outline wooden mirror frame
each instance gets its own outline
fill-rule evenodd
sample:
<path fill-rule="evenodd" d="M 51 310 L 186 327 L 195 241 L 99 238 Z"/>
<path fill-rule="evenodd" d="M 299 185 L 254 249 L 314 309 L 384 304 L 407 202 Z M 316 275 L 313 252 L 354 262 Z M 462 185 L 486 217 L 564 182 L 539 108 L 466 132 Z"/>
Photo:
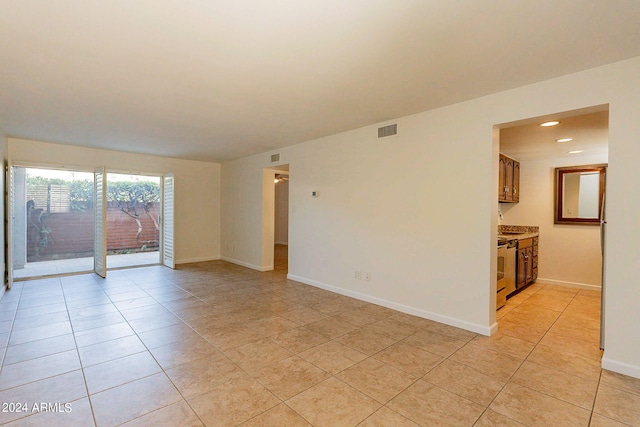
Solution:
<path fill-rule="evenodd" d="M 565 167 L 555 168 L 555 207 L 554 224 L 560 224 L 600 225 L 603 207 L 607 164 L 590 165 Z M 563 216 L 564 206 L 563 207 L 564 175 L 572 173 L 581 173 L 584 172 L 599 172 L 599 189 L 598 214 L 598 218 L 571 218 Z"/>

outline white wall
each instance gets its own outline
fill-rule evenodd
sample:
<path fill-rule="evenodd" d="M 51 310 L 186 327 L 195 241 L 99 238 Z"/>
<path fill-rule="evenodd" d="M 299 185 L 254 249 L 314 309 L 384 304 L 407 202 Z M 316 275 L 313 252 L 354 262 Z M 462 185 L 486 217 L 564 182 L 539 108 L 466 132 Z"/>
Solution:
<path fill-rule="evenodd" d="M 608 163 L 607 155 L 581 156 L 563 159 L 521 160 L 520 185 L 520 202 L 516 204 L 501 203 L 500 208 L 504 215 L 503 225 L 528 225 L 540 227 L 539 250 L 539 276 L 538 281 L 563 285 L 581 286 L 587 288 L 599 288 L 601 283 L 601 256 L 599 227 L 591 225 L 554 224 L 554 185 L 555 180 L 554 169 L 558 167 Z M 576 212 L 578 204 L 576 200 L 575 207 Z"/>
<path fill-rule="evenodd" d="M 630 60 L 566 76 L 396 120 L 400 133 L 395 137 L 377 140 L 376 125 L 280 149 L 282 163 L 288 163 L 294 180 L 290 185 L 289 273 L 292 278 L 483 333 L 495 328 L 495 235 L 497 223 L 497 167 L 498 139 L 493 125 L 608 103 L 610 107 L 610 132 L 608 214 L 609 219 L 608 244 L 609 257 L 607 266 L 606 347 L 603 366 L 640 377 L 640 337 L 635 330 L 640 321 L 640 294 L 638 252 L 640 241 L 640 222 L 632 212 L 640 212 L 640 188 L 628 184 L 640 182 L 640 143 L 640 57 Z M 262 169 L 270 166 L 270 152 L 222 164 L 222 254 L 246 264 L 260 266 L 262 186 Z M 354 279 L 354 270 L 372 272 L 371 282 Z M 311 198 L 311 190 L 320 191 L 320 198 Z"/>
<path fill-rule="evenodd" d="M 174 234 L 176 263 L 193 262 L 220 258 L 220 168 L 219 164 L 111 151 L 76 147 L 65 145 L 15 139 L 9 138 L 8 143 L 8 156 L 14 164 L 40 165 L 78 167 L 92 170 L 101 165 L 107 166 L 108 171 L 119 172 L 138 172 L 158 174 L 173 173 L 175 177 L 175 223 Z"/>

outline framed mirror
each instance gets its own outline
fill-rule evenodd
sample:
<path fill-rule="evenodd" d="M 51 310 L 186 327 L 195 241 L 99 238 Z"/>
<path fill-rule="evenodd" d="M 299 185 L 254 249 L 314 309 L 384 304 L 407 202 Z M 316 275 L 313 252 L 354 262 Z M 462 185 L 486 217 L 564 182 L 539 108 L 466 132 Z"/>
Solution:
<path fill-rule="evenodd" d="M 555 168 L 555 224 L 574 224 L 599 225 L 603 211 L 606 170 L 607 164 Z"/>

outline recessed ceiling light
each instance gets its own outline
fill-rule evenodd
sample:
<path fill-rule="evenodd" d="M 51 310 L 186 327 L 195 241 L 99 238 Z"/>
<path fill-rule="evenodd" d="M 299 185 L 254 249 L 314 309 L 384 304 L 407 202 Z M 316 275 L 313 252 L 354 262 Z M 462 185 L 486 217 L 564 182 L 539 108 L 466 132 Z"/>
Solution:
<path fill-rule="evenodd" d="M 582 150 L 574 150 L 572 151 L 567 152 L 570 154 L 576 154 L 581 153 L 584 151 Z"/>
<path fill-rule="evenodd" d="M 540 126 L 545 127 L 549 127 L 557 125 L 561 122 L 558 121 L 546 121 L 548 122 L 541 123 Z"/>
<path fill-rule="evenodd" d="M 565 142 L 569 142 L 573 140 L 573 138 L 560 138 L 562 139 L 558 139 L 555 141 L 561 143 Z"/>

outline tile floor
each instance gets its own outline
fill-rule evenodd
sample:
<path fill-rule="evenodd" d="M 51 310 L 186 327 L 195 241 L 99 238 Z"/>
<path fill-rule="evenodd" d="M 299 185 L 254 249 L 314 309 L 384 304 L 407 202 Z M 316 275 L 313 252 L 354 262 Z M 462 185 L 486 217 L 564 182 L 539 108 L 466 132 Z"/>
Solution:
<path fill-rule="evenodd" d="M 177 271 L 157 266 L 110 272 L 104 280 L 92 274 L 19 282 L 0 301 L 0 345 L 3 361 L 0 376 L 0 424 L 27 426 L 357 426 L 640 426 L 640 381 L 599 369 L 598 330 L 599 293 L 537 284 L 510 300 L 499 313 L 500 332 L 490 338 L 286 280 L 286 262 L 273 272 L 261 273 L 218 261 L 181 266 Z"/>

